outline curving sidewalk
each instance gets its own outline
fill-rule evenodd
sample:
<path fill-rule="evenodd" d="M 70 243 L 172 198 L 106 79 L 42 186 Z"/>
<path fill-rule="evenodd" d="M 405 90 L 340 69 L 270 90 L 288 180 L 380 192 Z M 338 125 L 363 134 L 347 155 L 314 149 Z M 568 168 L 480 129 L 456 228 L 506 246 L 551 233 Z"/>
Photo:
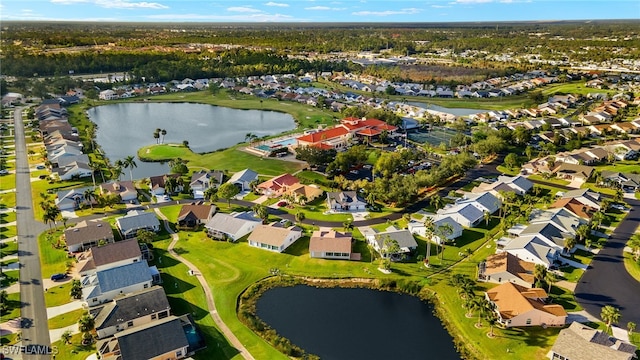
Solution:
<path fill-rule="evenodd" d="M 207 306 L 214 321 L 227 339 L 239 352 L 244 359 L 251 360 L 255 360 L 255 359 L 244 346 L 228 327 L 221 318 L 218 313 L 215 305 L 211 290 L 208 284 L 197 267 L 176 253 L 173 249 L 180 237 L 172 230 L 168 224 L 168 220 L 164 214 L 157 208 L 153 209 L 159 217 L 163 220 L 165 228 L 171 235 L 172 241 L 168 248 L 169 253 L 179 261 L 186 265 L 196 276 L 204 291 L 207 302 Z"/>

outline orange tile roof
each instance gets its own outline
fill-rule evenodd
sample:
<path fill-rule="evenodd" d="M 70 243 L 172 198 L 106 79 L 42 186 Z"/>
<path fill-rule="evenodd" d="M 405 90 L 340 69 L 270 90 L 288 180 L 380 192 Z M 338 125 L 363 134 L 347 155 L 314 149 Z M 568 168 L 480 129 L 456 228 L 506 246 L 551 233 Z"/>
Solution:
<path fill-rule="evenodd" d="M 547 293 L 542 289 L 536 288 L 530 289 L 508 282 L 487 291 L 486 293 L 489 299 L 495 304 L 503 319 L 509 319 L 535 309 L 557 316 L 567 316 L 566 311 L 559 305 L 546 305 L 535 298 L 547 298 Z"/>
<path fill-rule="evenodd" d="M 534 263 L 524 261 L 507 252 L 503 252 L 501 253 L 495 254 L 488 257 L 485 262 L 486 265 L 485 269 L 485 273 L 489 275 L 503 272 L 507 272 L 517 276 L 528 283 L 534 283 L 533 271 L 535 267 Z"/>
<path fill-rule="evenodd" d="M 357 132 L 358 135 L 369 136 L 375 136 L 380 134 L 382 132 L 376 129 L 368 128 L 366 129 L 364 129 Z"/>
<path fill-rule="evenodd" d="M 258 185 L 258 188 L 266 189 L 268 188 L 273 190 L 277 190 L 283 187 L 290 186 L 299 183 L 299 180 L 291 174 L 286 173 L 278 176 L 274 178 L 268 180 Z"/>
<path fill-rule="evenodd" d="M 310 240 L 309 249 L 310 252 L 334 252 L 351 253 L 351 243 L 352 237 L 350 233 L 343 233 L 332 230 L 330 231 L 314 231 Z"/>
<path fill-rule="evenodd" d="M 564 208 L 573 213 L 579 217 L 586 219 L 591 219 L 592 215 L 591 212 L 596 210 L 584 205 L 578 201 L 573 198 L 564 198 L 558 200 L 549 206 L 552 208 Z"/>
<path fill-rule="evenodd" d="M 331 129 L 325 130 L 310 134 L 299 137 L 296 140 L 309 143 L 317 143 L 339 137 L 343 136 L 349 133 L 349 131 L 343 127 L 339 126 Z"/>

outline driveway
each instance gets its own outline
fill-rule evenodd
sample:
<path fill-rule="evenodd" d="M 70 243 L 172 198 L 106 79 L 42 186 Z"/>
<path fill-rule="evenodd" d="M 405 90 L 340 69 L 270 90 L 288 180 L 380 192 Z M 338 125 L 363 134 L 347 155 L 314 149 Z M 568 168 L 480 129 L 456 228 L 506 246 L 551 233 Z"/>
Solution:
<path fill-rule="evenodd" d="M 599 317 L 602 306 L 611 305 L 620 309 L 621 316 L 620 323 L 624 326 L 630 321 L 640 324 L 640 309 L 638 297 L 640 293 L 640 283 L 628 273 L 624 266 L 623 257 L 623 250 L 627 241 L 635 232 L 640 222 L 640 200 L 627 200 L 628 204 L 632 206 L 631 210 L 612 234 L 605 248 L 600 251 L 591 262 L 590 267 L 580 279 L 575 292 L 576 299 L 587 312 L 595 317 Z"/>

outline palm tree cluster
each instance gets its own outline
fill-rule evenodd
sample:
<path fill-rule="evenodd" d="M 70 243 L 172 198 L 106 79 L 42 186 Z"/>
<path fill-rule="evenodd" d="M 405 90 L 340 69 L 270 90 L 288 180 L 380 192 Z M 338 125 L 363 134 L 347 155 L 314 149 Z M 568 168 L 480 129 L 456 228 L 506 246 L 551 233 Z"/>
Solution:
<path fill-rule="evenodd" d="M 47 224 L 49 224 L 50 230 L 51 232 L 52 228 L 51 224 L 55 227 L 57 226 L 56 223 L 58 218 L 61 214 L 61 210 L 57 207 L 52 199 L 50 199 L 46 193 L 40 193 L 41 200 L 39 205 L 44 212 L 42 216 L 42 220 Z"/>
<path fill-rule="evenodd" d="M 544 265 L 536 264 L 534 270 L 533 274 L 535 282 L 535 286 L 539 288 L 546 284 L 548 287 L 548 293 L 551 293 L 552 285 L 558 280 L 555 274 L 547 269 Z"/>
<path fill-rule="evenodd" d="M 466 317 L 472 317 L 474 312 L 476 312 L 478 317 L 477 321 L 474 325 L 478 328 L 482 327 L 482 320 L 487 321 L 490 326 L 490 331 L 489 336 L 494 337 L 493 330 L 494 326 L 497 322 L 497 316 L 493 304 L 487 300 L 484 296 L 477 296 L 475 292 L 475 282 L 467 276 L 459 273 L 454 273 L 449 279 L 449 284 L 458 289 L 458 293 L 463 302 L 463 307 L 467 310 Z"/>
<path fill-rule="evenodd" d="M 168 132 L 164 129 L 156 128 L 153 134 L 154 139 L 156 139 L 156 144 L 163 143 L 164 143 L 164 138 L 167 133 Z"/>

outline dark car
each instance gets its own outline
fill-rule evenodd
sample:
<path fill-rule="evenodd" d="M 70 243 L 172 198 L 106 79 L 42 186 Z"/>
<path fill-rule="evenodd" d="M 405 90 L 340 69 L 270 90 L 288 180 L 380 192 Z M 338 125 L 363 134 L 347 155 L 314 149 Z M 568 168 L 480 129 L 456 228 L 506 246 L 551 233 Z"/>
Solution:
<path fill-rule="evenodd" d="M 53 281 L 56 281 L 65 279 L 67 276 L 66 274 L 60 273 L 56 273 L 58 274 L 54 274 L 49 278 Z"/>

